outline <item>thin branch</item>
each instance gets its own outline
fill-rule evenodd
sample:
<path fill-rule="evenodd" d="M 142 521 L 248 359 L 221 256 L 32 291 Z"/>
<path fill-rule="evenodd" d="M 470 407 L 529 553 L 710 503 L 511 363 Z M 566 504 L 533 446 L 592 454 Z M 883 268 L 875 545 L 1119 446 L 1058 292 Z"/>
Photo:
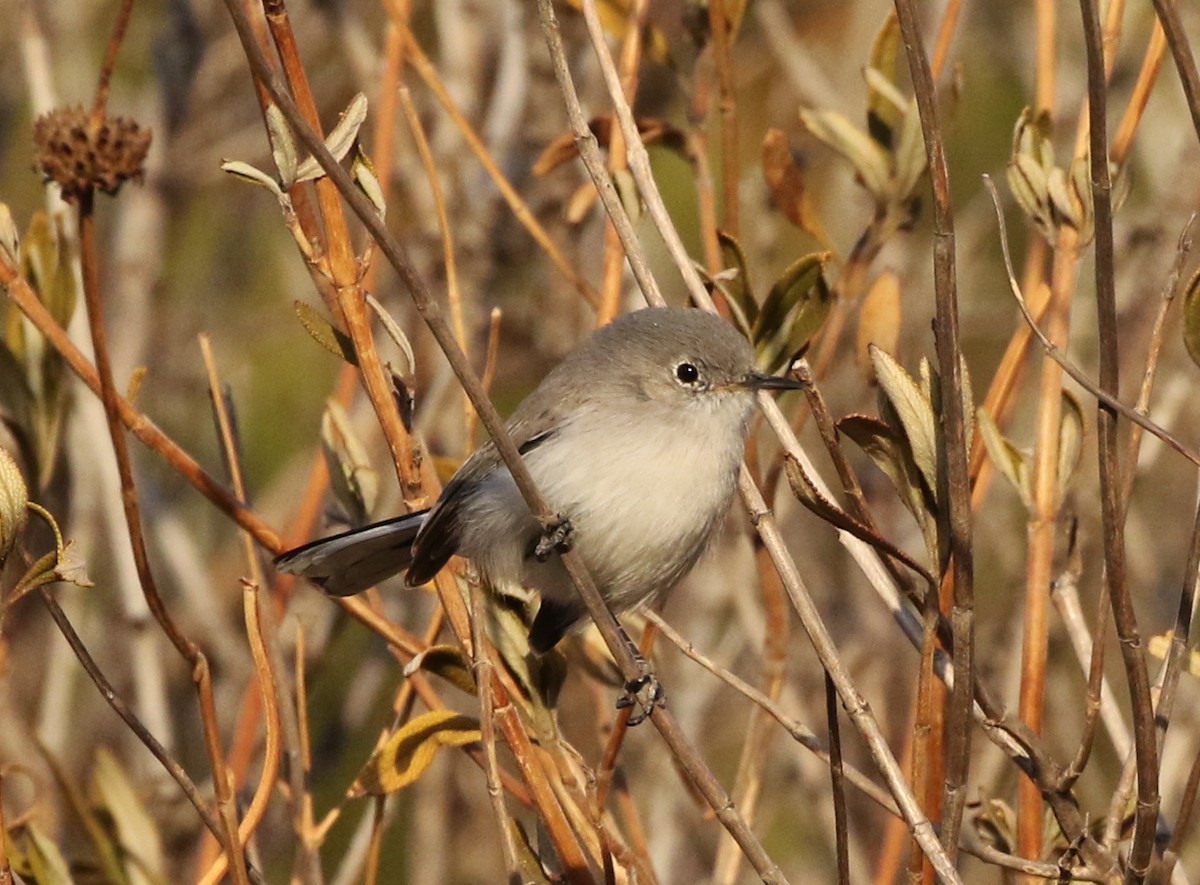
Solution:
<path fill-rule="evenodd" d="M 1015 277 L 1008 245 L 1006 225 L 1003 218 L 999 195 L 990 176 L 984 175 L 984 182 L 991 195 L 998 220 L 1002 251 L 1005 261 L 1010 290 L 1026 322 L 1040 342 L 1045 353 L 1090 395 L 1107 407 L 1153 435 L 1193 464 L 1200 467 L 1200 456 L 1168 431 L 1143 414 L 1129 407 L 1098 387 L 1081 370 L 1068 360 L 1061 350 L 1046 336 L 1031 313 Z"/>
<path fill-rule="evenodd" d="M 134 735 L 150 752 L 179 786 L 209 831 L 218 839 L 222 839 L 222 826 L 194 783 L 182 767 L 145 727 L 135 713 L 117 692 L 94 660 L 62 609 L 47 588 L 38 589 L 42 599 L 52 618 L 103 699 L 125 723 Z"/>
<path fill-rule="evenodd" d="M 1151 861 L 1160 798 L 1158 790 L 1158 753 L 1148 671 L 1142 648 L 1127 571 L 1116 413 L 1101 406 L 1098 411 L 1098 448 L 1105 574 L 1132 705 L 1138 784 L 1138 798 L 1134 836 L 1128 863 L 1127 882 L 1142 883 Z M 1107 137 L 1107 94 L 1104 53 L 1097 0 L 1080 0 L 1087 64 L 1091 184 L 1095 237 L 1095 281 L 1098 322 L 1100 388 L 1115 396 L 1119 394 L 1119 360 L 1111 190 Z"/>
<path fill-rule="evenodd" d="M 953 863 L 966 799 L 966 786 L 970 760 L 974 659 L 974 576 L 970 494 L 965 415 L 963 405 L 964 369 L 959 332 L 954 230 L 949 177 L 937 108 L 937 97 L 922 38 L 913 0 L 896 0 L 895 5 L 921 121 L 933 192 L 934 228 L 935 344 L 940 372 L 939 454 L 946 463 L 939 465 L 937 498 L 945 520 L 939 532 L 949 544 L 947 553 L 952 571 L 953 601 L 951 620 L 954 642 L 954 683 L 947 718 L 945 805 L 941 839 Z"/>
<path fill-rule="evenodd" d="M 848 834 L 845 792 L 845 774 L 843 765 L 840 732 L 838 725 L 838 694 L 830 676 L 826 673 L 824 677 L 825 687 L 826 711 L 829 739 L 829 765 L 835 825 L 835 846 L 839 885 L 850 885 L 850 868 L 848 850 Z"/>

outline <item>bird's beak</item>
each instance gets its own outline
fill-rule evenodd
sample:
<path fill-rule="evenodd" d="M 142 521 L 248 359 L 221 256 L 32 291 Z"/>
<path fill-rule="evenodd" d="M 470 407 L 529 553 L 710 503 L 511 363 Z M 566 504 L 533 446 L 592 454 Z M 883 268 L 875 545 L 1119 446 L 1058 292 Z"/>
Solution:
<path fill-rule="evenodd" d="M 773 390 L 801 389 L 805 386 L 801 381 L 785 376 L 768 375 L 757 372 L 749 372 L 742 381 L 744 386 L 752 390 Z"/>

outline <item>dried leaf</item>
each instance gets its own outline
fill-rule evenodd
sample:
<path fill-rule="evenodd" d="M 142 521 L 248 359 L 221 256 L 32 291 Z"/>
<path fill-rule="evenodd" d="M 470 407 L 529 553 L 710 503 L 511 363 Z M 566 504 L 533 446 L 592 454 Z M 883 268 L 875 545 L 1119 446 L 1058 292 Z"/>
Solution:
<path fill-rule="evenodd" d="M 349 337 L 335 328 L 318 310 L 305 302 L 296 299 L 293 305 L 298 319 L 312 338 L 323 347 L 352 365 L 357 365 L 357 357 L 354 351 L 353 344 Z"/>
<path fill-rule="evenodd" d="M 924 140 L 917 103 L 914 99 L 908 103 L 901 122 L 900 137 L 894 153 L 894 163 L 895 171 L 893 185 L 895 198 L 901 201 L 908 200 L 926 168 L 927 162 Z"/>
<path fill-rule="evenodd" d="M 977 411 L 977 423 L 987 452 L 1000 474 L 1006 478 L 1017 491 L 1026 508 L 1032 508 L 1032 493 L 1029 457 L 1004 437 L 993 419 L 984 408 L 980 407 Z"/>
<path fill-rule="evenodd" d="M 831 111 L 815 111 L 803 110 L 800 115 L 805 127 L 816 137 L 847 159 L 855 169 L 863 185 L 879 203 L 886 202 L 890 196 L 891 171 L 888 154 L 877 142 L 842 115 Z"/>
<path fill-rule="evenodd" d="M 936 563 L 938 558 L 937 527 L 931 499 L 907 442 L 881 420 L 861 415 L 848 415 L 837 422 L 837 431 L 854 441 L 891 480 L 900 497 L 901 501 L 913 516 L 921 529 L 929 563 Z"/>
<path fill-rule="evenodd" d="M 35 823 L 28 822 L 14 827 L 8 831 L 12 838 L 11 860 L 14 871 L 34 885 L 74 885 L 66 861 L 56 844 L 42 833 Z"/>
<path fill-rule="evenodd" d="M 270 190 L 277 197 L 282 197 L 283 192 L 279 184 L 268 174 L 245 162 L 225 160 L 219 165 L 222 170 L 237 177 Z"/>
<path fill-rule="evenodd" d="M 355 525 L 365 524 L 373 511 L 378 497 L 379 478 L 371 463 L 365 448 L 358 439 L 343 408 L 335 400 L 329 400 L 322 417 L 321 436 L 323 453 L 328 467 L 331 487 L 335 497 L 346 510 L 351 523 Z"/>
<path fill-rule="evenodd" d="M 411 378 L 415 372 L 415 356 L 410 342 L 397 321 L 373 295 L 367 294 L 365 301 L 380 320 L 386 332 L 403 354 L 407 365 L 403 376 Z"/>
<path fill-rule="evenodd" d="M 86 560 L 80 552 L 74 539 L 65 542 L 62 556 L 55 565 L 54 572 L 57 580 L 65 583 L 69 583 L 82 588 L 89 588 L 94 586 L 94 582 L 89 578 L 86 569 Z"/>
<path fill-rule="evenodd" d="M 1007 168 L 1007 178 L 1010 189 L 1017 203 L 1044 233 L 1052 237 L 1054 228 L 1050 213 L 1050 203 L 1048 191 L 1048 175 L 1045 169 L 1032 158 L 1022 153 L 1013 157 Z"/>
<path fill-rule="evenodd" d="M 4 448 L 0 448 L 0 566 L 4 563 L 27 519 L 28 489 L 16 462 Z"/>
<path fill-rule="evenodd" d="M 419 671 L 429 672 L 439 676 L 464 692 L 472 695 L 476 694 L 477 689 L 472 668 L 458 647 L 446 645 L 437 645 L 430 647 L 413 657 L 404 668 L 406 678 Z"/>
<path fill-rule="evenodd" d="M 898 417 L 901 424 L 915 463 L 931 489 L 937 489 L 937 453 L 935 415 L 929 398 L 914 379 L 895 360 L 892 356 L 878 347 L 870 346 L 869 351 L 881 388 Z"/>
<path fill-rule="evenodd" d="M 603 30 L 618 41 L 622 40 L 629 26 L 630 8 L 630 0 L 600 0 L 596 5 L 599 19 Z M 659 63 L 669 60 L 669 46 L 662 31 L 654 27 L 647 27 L 644 39 L 644 53 Z M 566 0 L 567 4 L 578 11 L 582 9 L 581 0 Z"/>
<path fill-rule="evenodd" d="M 299 161 L 297 148 L 289 125 L 277 105 L 273 103 L 267 105 L 265 115 L 268 137 L 271 146 L 272 156 L 279 174 L 279 180 L 284 190 L 290 188 L 297 178 Z"/>
<path fill-rule="evenodd" d="M 1078 399 L 1067 391 L 1063 389 L 1060 421 L 1057 475 L 1059 501 L 1063 498 L 1078 467 L 1081 460 L 1085 425 L 1083 411 Z"/>
<path fill-rule="evenodd" d="M 1150 637 L 1147 643 L 1147 651 L 1155 657 L 1165 661 L 1168 656 L 1175 631 L 1168 631 L 1162 634 Z M 1193 649 L 1186 655 L 1184 668 L 1194 676 L 1200 677 L 1200 650 Z"/>
<path fill-rule="evenodd" d="M 448 710 L 434 710 L 416 717 L 407 723 L 391 736 L 383 747 L 373 756 L 350 789 L 350 795 L 357 797 L 367 794 L 382 795 L 399 790 L 415 782 L 432 762 L 441 748 L 447 746 L 461 746 L 481 741 L 481 734 L 478 719 Z"/>
<path fill-rule="evenodd" d="M 368 108 L 367 98 L 361 93 L 357 93 L 325 140 L 326 148 L 339 164 L 346 157 L 357 139 L 359 130 L 365 121 Z M 324 170 L 314 157 L 308 157 L 299 166 L 296 176 L 296 182 L 314 180 L 325 175 Z"/>
<path fill-rule="evenodd" d="M 0 202 L 0 253 L 7 262 L 16 265 L 19 254 L 19 239 L 17 227 L 7 204 Z"/>
<path fill-rule="evenodd" d="M 100 805 L 106 810 L 112 832 L 119 850 L 116 854 L 124 873 L 126 885 L 157 885 L 165 880 L 165 865 L 160 834 L 154 818 L 150 815 L 118 761 L 108 750 L 102 749 L 97 753 L 96 764 L 92 777 L 92 784 Z"/>
<path fill-rule="evenodd" d="M 901 35 L 896 15 L 891 11 L 873 41 L 869 64 L 865 72 L 868 86 L 867 121 L 870 134 L 880 144 L 886 148 L 891 148 L 893 141 L 893 133 L 904 105 L 903 100 L 897 105 L 895 80 Z"/>
<path fill-rule="evenodd" d="M 371 202 L 380 218 L 384 218 L 386 211 L 386 201 L 383 190 L 370 159 L 361 149 L 356 155 L 351 167 L 351 175 L 356 185 Z"/>
<path fill-rule="evenodd" d="M 564 216 L 569 224 L 575 225 L 581 223 L 590 213 L 598 200 L 598 193 L 592 181 L 588 179 L 579 185 L 569 198 L 566 205 Z"/>
<path fill-rule="evenodd" d="M 787 136 L 780 130 L 772 128 L 767 131 L 762 148 L 762 165 L 764 177 L 770 191 L 773 203 L 794 225 L 818 238 L 822 236 L 819 224 L 815 218 L 808 199 L 804 169 L 796 160 Z"/>
<path fill-rule="evenodd" d="M 1069 185 L 1065 172 L 1060 168 L 1050 169 L 1047 179 L 1047 191 L 1053 216 L 1060 224 L 1064 223 L 1077 230 L 1081 228 L 1083 220 L 1082 215 L 1082 208 L 1078 201 L 1077 195 Z"/>
<path fill-rule="evenodd" d="M 681 130 L 662 118 L 640 117 L 634 120 L 644 145 L 658 145 L 675 152 L 686 158 L 686 136 Z M 568 161 L 575 159 L 579 155 L 574 132 L 565 132 L 554 138 L 542 152 L 533 164 L 531 172 L 536 177 L 542 177 Z M 590 119 L 588 126 L 600 147 L 607 148 L 610 143 L 612 130 L 612 115 L 607 115 Z"/>
<path fill-rule="evenodd" d="M 874 369 L 868 349 L 872 343 L 888 353 L 896 353 L 901 325 L 901 296 L 899 276 L 890 270 L 882 273 L 872 284 L 864 298 L 859 312 L 856 341 L 856 361 L 871 382 L 875 380 Z"/>

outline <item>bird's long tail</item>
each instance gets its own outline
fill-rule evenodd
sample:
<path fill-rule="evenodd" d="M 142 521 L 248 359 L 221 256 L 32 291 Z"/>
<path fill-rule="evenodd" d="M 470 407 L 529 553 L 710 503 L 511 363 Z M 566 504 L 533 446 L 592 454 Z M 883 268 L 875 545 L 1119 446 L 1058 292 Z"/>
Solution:
<path fill-rule="evenodd" d="M 281 571 L 306 577 L 334 596 L 349 596 L 359 593 L 384 580 L 407 570 L 412 562 L 411 546 L 429 511 L 419 511 L 347 531 L 337 535 L 315 541 L 289 551 L 276 558 L 275 567 Z"/>

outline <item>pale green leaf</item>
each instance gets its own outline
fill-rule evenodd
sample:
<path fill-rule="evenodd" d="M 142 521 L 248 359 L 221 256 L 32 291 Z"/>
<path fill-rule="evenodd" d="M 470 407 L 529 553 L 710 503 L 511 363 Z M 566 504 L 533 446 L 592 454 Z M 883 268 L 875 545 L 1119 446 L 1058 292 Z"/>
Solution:
<path fill-rule="evenodd" d="M 325 147 L 339 164 L 348 154 L 358 137 L 358 133 L 366 118 L 368 106 L 367 99 L 361 92 L 354 97 L 334 128 L 325 139 Z M 325 175 L 325 171 L 313 157 L 308 157 L 300 165 L 297 172 L 296 180 L 300 182 L 317 179 Z"/>
<path fill-rule="evenodd" d="M 1057 474 L 1059 500 L 1061 501 L 1072 480 L 1081 460 L 1085 425 L 1082 407 L 1076 397 L 1063 389 L 1060 422 Z"/>
<path fill-rule="evenodd" d="M 806 128 L 817 138 L 847 159 L 855 169 L 864 186 L 878 202 L 886 202 L 890 193 L 890 164 L 887 152 L 877 142 L 842 115 L 832 111 L 818 111 L 802 110 L 801 118 Z"/>
<path fill-rule="evenodd" d="M 93 788 L 98 795 L 99 803 L 108 813 L 119 847 L 118 857 L 122 867 L 127 885 L 155 885 L 165 881 L 165 864 L 160 834 L 155 819 L 150 815 L 121 766 L 109 750 L 102 749 L 97 752 L 96 765 L 92 777 Z"/>
<path fill-rule="evenodd" d="M 1029 457 L 1005 438 L 994 421 L 984 408 L 980 407 L 977 412 L 977 424 L 987 452 L 997 469 L 1017 491 L 1026 508 L 1032 508 L 1032 493 Z"/>
<path fill-rule="evenodd" d="M 269 190 L 279 198 L 283 195 L 280 185 L 268 174 L 245 162 L 225 160 L 220 164 L 220 168 L 226 172 L 251 183 L 261 186 Z"/>
<path fill-rule="evenodd" d="M 279 174 L 279 179 L 284 190 L 290 188 L 296 179 L 299 162 L 297 150 L 290 127 L 277 105 L 272 103 L 267 105 L 265 115 L 268 137 L 271 146 L 272 156 Z"/>
<path fill-rule="evenodd" d="M 915 463 L 931 490 L 937 488 L 937 451 L 935 418 L 931 402 L 913 377 L 907 372 L 888 354 L 879 347 L 871 346 L 869 350 L 877 378 L 884 393 L 899 419 Z"/>

